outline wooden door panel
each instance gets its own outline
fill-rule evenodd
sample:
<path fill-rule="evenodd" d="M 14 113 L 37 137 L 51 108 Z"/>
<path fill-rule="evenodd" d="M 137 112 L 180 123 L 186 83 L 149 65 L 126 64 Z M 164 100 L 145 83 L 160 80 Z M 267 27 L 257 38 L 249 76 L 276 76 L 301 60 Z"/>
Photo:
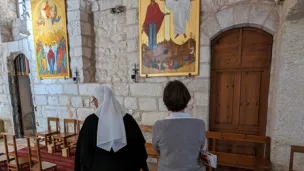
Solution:
<path fill-rule="evenodd" d="M 240 37 L 241 35 L 239 30 L 230 30 L 222 34 L 218 37 L 214 39 L 212 44 L 215 45 L 219 45 L 223 46 L 226 45 L 230 45 L 235 44 L 235 45 L 239 44 Z"/>
<path fill-rule="evenodd" d="M 265 32 L 255 29 L 250 28 L 246 28 L 242 30 L 241 60 L 242 62 L 241 66 L 244 68 L 264 67 L 268 67 L 270 66 L 272 51 L 272 45 L 273 41 L 272 36 Z"/>
<path fill-rule="evenodd" d="M 218 36 L 212 41 L 211 76 L 210 105 L 210 131 L 237 133 L 255 135 L 265 135 L 266 130 L 268 95 L 273 36 L 262 30 L 254 28 L 237 28 L 223 33 Z M 211 141 L 212 146 L 219 152 L 224 152 L 233 153 L 256 156 L 260 154 L 262 148 L 253 143 L 246 143 L 218 140 L 216 141 Z"/>
<path fill-rule="evenodd" d="M 233 118 L 233 102 L 234 76 L 235 74 L 232 72 L 225 72 L 227 73 L 222 72 L 218 72 L 215 79 L 216 81 L 216 91 L 217 89 L 216 98 L 216 124 L 232 124 Z"/>
<path fill-rule="evenodd" d="M 260 67 L 267 67 L 269 66 L 271 61 L 270 57 L 272 53 L 272 45 L 270 44 L 250 44 L 246 45 L 242 45 L 242 58 L 241 56 L 242 63 L 241 61 L 241 66 L 245 68 Z"/>
<path fill-rule="evenodd" d="M 272 35 L 262 30 L 257 29 L 253 28 L 243 28 L 242 31 L 242 45 L 257 44 L 263 43 L 264 44 L 272 44 L 273 40 Z"/>
<path fill-rule="evenodd" d="M 221 69 L 229 68 L 233 67 L 234 68 L 238 67 L 240 65 L 240 61 L 238 53 L 239 46 L 237 45 L 226 45 L 222 46 L 218 46 L 214 47 L 212 54 L 213 53 L 215 57 L 215 60 L 213 60 L 213 64 L 214 68 L 218 69 L 223 68 Z"/>
<path fill-rule="evenodd" d="M 224 33 L 218 38 L 214 39 L 213 41 L 212 56 L 216 58 L 212 61 L 212 66 L 215 68 L 225 68 L 238 67 L 240 64 L 239 50 L 240 48 L 239 42 L 240 38 L 240 32 L 237 30 L 232 30 Z"/>
<path fill-rule="evenodd" d="M 242 72 L 241 81 L 241 87 L 240 106 L 239 117 L 239 121 L 238 125 L 242 125 L 259 126 L 259 105 L 260 101 L 261 81 L 261 72 Z"/>

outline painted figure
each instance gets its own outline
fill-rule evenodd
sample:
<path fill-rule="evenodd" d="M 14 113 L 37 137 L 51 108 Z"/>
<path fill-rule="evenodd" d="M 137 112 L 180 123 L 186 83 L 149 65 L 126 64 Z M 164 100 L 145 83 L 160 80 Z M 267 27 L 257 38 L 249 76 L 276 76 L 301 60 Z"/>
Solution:
<path fill-rule="evenodd" d="M 59 22 L 61 17 L 59 17 L 61 16 L 57 17 L 58 12 L 57 11 L 57 7 L 55 4 L 52 9 L 53 9 L 52 14 L 52 25 L 53 25 L 57 22 Z"/>
<path fill-rule="evenodd" d="M 67 73 L 67 62 L 66 47 L 66 41 L 64 37 L 62 37 L 62 46 L 64 53 L 63 60 L 62 65 L 63 63 L 63 70 L 64 68 L 63 73 Z"/>
<path fill-rule="evenodd" d="M 190 18 L 191 12 L 190 14 L 191 8 L 191 0 L 166 0 L 166 8 L 170 10 L 172 10 L 173 14 L 174 30 L 176 35 L 175 38 L 176 38 L 181 35 L 184 35 L 184 38 L 186 38 L 186 21 L 190 22 Z"/>
<path fill-rule="evenodd" d="M 45 73 L 48 73 L 49 69 L 49 65 L 47 61 L 49 49 L 49 47 L 47 43 L 45 43 L 43 50 L 44 50 L 44 54 L 43 52 L 44 56 L 43 65 Z"/>
<path fill-rule="evenodd" d="M 42 17 L 42 14 L 40 13 L 38 21 L 36 21 L 38 25 L 43 25 L 44 26 L 45 25 L 45 21 Z"/>
<path fill-rule="evenodd" d="M 189 61 L 189 63 L 191 63 L 195 61 L 195 52 L 193 47 L 190 48 L 191 52 L 190 50 Z"/>
<path fill-rule="evenodd" d="M 183 66 L 178 62 L 176 61 L 175 60 L 173 68 L 176 69 L 180 68 L 181 67 Z"/>
<path fill-rule="evenodd" d="M 158 61 L 157 68 L 159 70 L 161 70 L 161 63 L 162 62 Z"/>
<path fill-rule="evenodd" d="M 152 62 L 152 68 L 157 69 L 157 63 L 155 58 Z"/>
<path fill-rule="evenodd" d="M 40 41 L 38 41 L 37 46 L 36 53 L 37 51 L 37 60 L 39 72 L 40 74 L 44 72 L 44 69 L 42 65 L 43 61 L 43 49 L 42 42 Z"/>
<path fill-rule="evenodd" d="M 52 50 L 54 53 L 55 59 L 54 64 L 54 68 L 57 72 L 57 68 L 58 54 L 58 46 L 56 42 L 57 41 L 54 41 L 52 46 Z"/>
<path fill-rule="evenodd" d="M 172 60 L 171 61 L 169 65 L 169 69 L 172 70 L 173 68 L 173 66 L 174 64 Z"/>
<path fill-rule="evenodd" d="M 146 16 L 143 26 L 143 28 L 142 32 L 145 32 L 148 37 L 148 46 L 150 50 L 156 48 L 157 46 L 157 34 L 159 31 L 164 19 L 165 15 L 169 15 L 169 13 L 164 13 L 160 10 L 159 5 L 154 1 L 156 0 L 151 0 L 151 2 L 148 7 L 147 9 Z"/>
<path fill-rule="evenodd" d="M 57 61 L 58 65 L 57 69 L 58 67 L 58 72 L 60 73 L 64 73 L 68 72 L 66 70 L 66 60 L 65 62 L 66 58 L 66 54 L 65 41 L 63 37 L 60 41 L 59 46 L 58 57 Z"/>
<path fill-rule="evenodd" d="M 48 61 L 50 68 L 50 74 L 54 74 L 54 70 L 55 56 L 53 50 L 52 51 L 52 47 L 53 46 L 49 45 L 48 60 Z"/>
<path fill-rule="evenodd" d="M 46 18 L 50 18 L 51 16 L 51 11 L 52 7 L 48 4 L 48 1 L 46 1 L 46 4 L 44 8 L 43 9 L 43 10 L 45 13 Z"/>

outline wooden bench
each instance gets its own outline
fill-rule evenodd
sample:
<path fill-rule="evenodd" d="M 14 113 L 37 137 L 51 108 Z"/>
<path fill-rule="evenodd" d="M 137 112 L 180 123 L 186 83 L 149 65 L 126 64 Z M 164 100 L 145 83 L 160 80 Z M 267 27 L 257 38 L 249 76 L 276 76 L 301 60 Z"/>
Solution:
<path fill-rule="evenodd" d="M 158 162 L 159 158 L 159 154 L 153 149 L 153 147 L 151 143 L 146 143 L 145 145 L 147 153 L 150 158 L 156 158 Z M 152 126 L 150 126 L 140 125 L 140 128 L 142 132 L 152 133 Z M 149 170 L 152 171 L 157 171 L 157 163 L 148 163 Z"/>
<path fill-rule="evenodd" d="M 291 146 L 290 158 L 289 171 L 294 171 L 293 168 L 294 153 L 304 153 L 304 146 Z"/>
<path fill-rule="evenodd" d="M 241 134 L 226 133 L 220 132 L 206 132 L 206 137 L 210 139 L 213 139 L 211 146 L 211 150 L 210 152 L 216 155 L 217 155 L 217 159 L 218 165 L 222 166 L 226 166 L 244 169 L 248 169 L 256 171 L 269 170 L 271 170 L 270 155 L 270 137 Z M 255 156 L 243 155 L 230 153 L 220 152 L 216 152 L 216 140 L 224 140 L 235 141 L 253 143 L 264 145 L 264 151 L 261 157 Z M 209 168 L 210 171 L 213 169 Z"/>

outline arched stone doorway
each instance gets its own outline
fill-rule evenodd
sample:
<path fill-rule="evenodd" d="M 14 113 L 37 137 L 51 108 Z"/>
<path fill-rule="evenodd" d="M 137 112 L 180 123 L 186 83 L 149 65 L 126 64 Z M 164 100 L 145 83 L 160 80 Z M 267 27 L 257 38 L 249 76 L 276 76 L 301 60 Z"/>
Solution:
<path fill-rule="evenodd" d="M 29 72 L 30 74 L 29 66 L 29 62 L 27 58 L 26 58 L 24 54 L 19 54 L 17 55 L 12 55 L 8 63 L 9 73 L 8 77 L 11 100 L 13 115 L 14 130 L 17 137 L 20 137 L 32 135 L 36 132 L 35 119 L 34 109 L 31 90 L 30 85 Z"/>
<path fill-rule="evenodd" d="M 260 29 L 251 27 L 242 27 L 229 30 L 222 33 L 216 37 L 211 42 L 211 71 L 210 94 L 210 111 L 209 130 L 213 131 L 257 135 L 266 136 L 267 113 L 271 63 L 272 55 L 273 36 L 270 34 Z M 236 142 L 216 141 L 217 151 L 253 155 L 257 155 L 259 147 L 252 143 L 244 143 L 240 144 Z"/>

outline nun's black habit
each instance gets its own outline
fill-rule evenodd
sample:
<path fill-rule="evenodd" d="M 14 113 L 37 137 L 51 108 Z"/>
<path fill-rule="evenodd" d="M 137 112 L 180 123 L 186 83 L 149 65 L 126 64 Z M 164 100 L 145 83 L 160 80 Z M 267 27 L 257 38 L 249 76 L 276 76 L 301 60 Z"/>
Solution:
<path fill-rule="evenodd" d="M 138 125 L 131 115 L 127 114 L 123 117 L 125 128 L 127 140 L 127 145 L 118 151 L 117 152 L 109 151 L 104 150 L 96 146 L 98 121 L 99 119 L 95 114 L 91 114 L 93 115 L 88 116 L 84 123 L 80 132 L 76 150 L 75 163 L 75 171 L 140 171 L 141 168 L 144 171 L 148 171 L 146 160 L 147 159 L 147 155 L 145 147 L 145 140 L 140 129 Z"/>

